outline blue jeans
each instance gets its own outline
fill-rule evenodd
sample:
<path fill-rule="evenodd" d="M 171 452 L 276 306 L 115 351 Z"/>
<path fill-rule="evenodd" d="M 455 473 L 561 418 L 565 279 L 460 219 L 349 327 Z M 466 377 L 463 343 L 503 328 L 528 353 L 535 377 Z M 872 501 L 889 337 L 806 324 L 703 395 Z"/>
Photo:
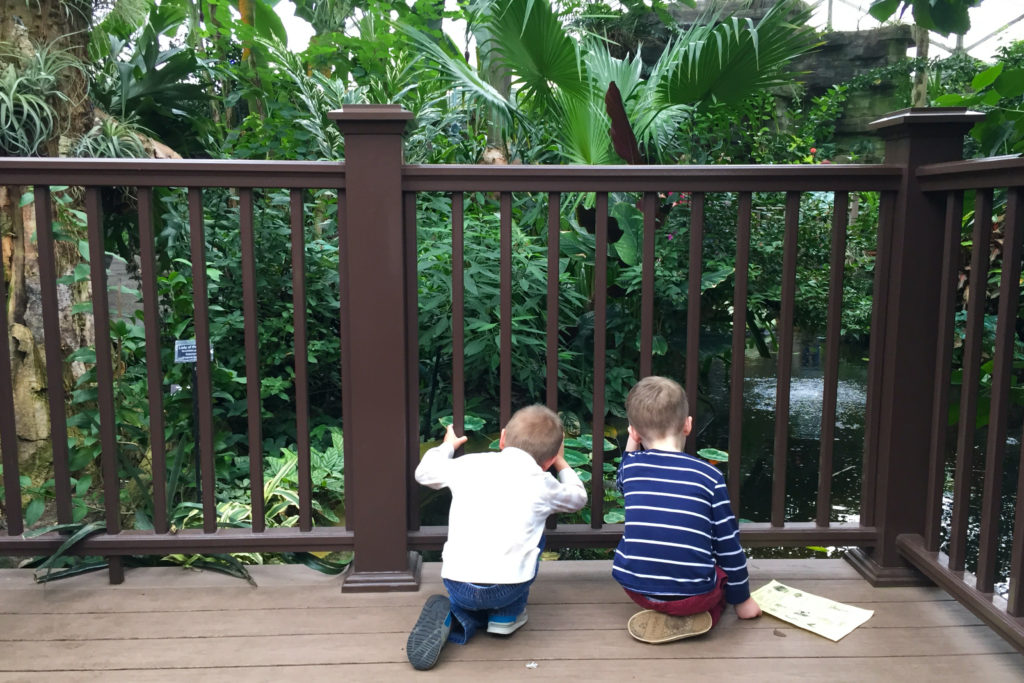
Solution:
<path fill-rule="evenodd" d="M 534 577 L 528 581 L 516 584 L 479 584 L 443 579 L 444 584 L 449 594 L 450 608 L 453 618 L 448 641 L 463 645 L 481 628 L 486 629 L 488 621 L 493 618 L 501 620 L 514 620 L 526 607 L 530 587 L 536 578 L 537 568 L 535 566 Z M 545 546 L 545 538 L 542 534 L 538 547 L 542 550 Z M 538 566 L 541 557 L 538 553 Z"/>
<path fill-rule="evenodd" d="M 442 579 L 449 595 L 451 613 L 454 617 L 448 641 L 463 645 L 480 629 L 486 629 L 488 621 L 493 618 L 515 619 L 526 607 L 530 587 L 534 579 L 519 584 L 495 584 L 485 585 Z"/>

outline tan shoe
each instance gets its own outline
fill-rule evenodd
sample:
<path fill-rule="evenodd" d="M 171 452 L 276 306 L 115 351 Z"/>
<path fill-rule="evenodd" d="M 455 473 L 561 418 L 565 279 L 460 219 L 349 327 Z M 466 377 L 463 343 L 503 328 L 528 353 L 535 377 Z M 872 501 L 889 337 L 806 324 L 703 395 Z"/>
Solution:
<path fill-rule="evenodd" d="M 645 643 L 656 644 L 664 643 L 700 635 L 710 630 L 712 626 L 712 619 L 709 612 L 703 612 L 695 615 L 681 616 L 674 616 L 665 614 L 652 610 L 644 610 L 633 615 L 629 620 L 627 627 L 629 634 L 636 639 Z"/>

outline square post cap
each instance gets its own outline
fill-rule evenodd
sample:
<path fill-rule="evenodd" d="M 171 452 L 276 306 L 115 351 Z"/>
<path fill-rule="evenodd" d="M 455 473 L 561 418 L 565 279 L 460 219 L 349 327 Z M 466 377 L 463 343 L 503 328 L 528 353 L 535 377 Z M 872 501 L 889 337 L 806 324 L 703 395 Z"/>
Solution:
<path fill-rule="evenodd" d="M 869 128 L 876 131 L 885 139 L 925 134 L 934 135 L 940 131 L 947 135 L 963 135 L 977 122 L 986 117 L 983 113 L 971 111 L 963 107 L 919 107 L 904 109 L 892 112 L 882 118 L 870 123 Z"/>
<path fill-rule="evenodd" d="M 398 104 L 345 104 L 341 109 L 328 112 L 328 118 L 334 120 L 343 134 L 383 134 L 402 135 L 409 121 L 413 118 L 413 114 Z"/>

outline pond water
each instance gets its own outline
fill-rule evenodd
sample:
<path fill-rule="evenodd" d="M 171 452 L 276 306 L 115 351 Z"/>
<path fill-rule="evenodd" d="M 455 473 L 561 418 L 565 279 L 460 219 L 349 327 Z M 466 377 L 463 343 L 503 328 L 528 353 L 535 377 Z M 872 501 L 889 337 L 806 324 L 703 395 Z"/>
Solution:
<path fill-rule="evenodd" d="M 823 392 L 824 386 L 821 347 L 814 339 L 794 352 L 790 399 L 789 434 L 785 511 L 787 521 L 812 521 L 816 515 Z M 776 360 L 760 358 L 754 351 L 749 351 L 745 359 L 743 434 L 740 453 L 742 480 L 740 495 L 740 514 L 743 519 L 756 522 L 770 521 L 776 390 Z M 859 522 L 864 441 L 864 421 L 867 393 L 867 364 L 862 353 L 853 348 L 840 359 L 833 461 L 831 521 L 840 522 Z M 1011 417 L 1005 453 L 999 537 L 997 552 L 1001 580 L 995 591 L 1005 594 L 1007 587 L 1021 448 L 1020 443 L 1022 416 L 1018 408 Z M 728 451 L 728 369 L 722 362 L 712 367 L 707 396 L 702 396 L 698 410 L 698 448 L 710 446 Z M 986 428 L 977 431 L 971 469 L 972 490 L 967 541 L 968 571 L 975 571 L 980 527 L 980 505 L 984 479 Z M 951 514 L 956 432 L 955 424 L 948 431 L 942 538 L 944 551 L 948 551 L 948 527 Z M 808 548 L 756 548 L 752 554 L 761 557 L 795 556 L 808 557 L 820 553 Z M 829 556 L 841 555 L 843 549 L 828 549 Z"/>
<path fill-rule="evenodd" d="M 823 356 L 820 344 L 814 340 L 802 344 L 794 354 L 790 393 L 789 440 L 786 478 L 786 519 L 792 521 L 812 521 L 816 514 L 824 381 Z M 752 349 L 745 358 L 742 446 L 739 453 L 731 452 L 729 457 L 740 457 L 743 484 L 740 493 L 740 512 L 743 519 L 766 523 L 770 518 L 776 394 L 776 360 L 759 357 Z M 856 522 L 859 518 L 861 476 L 864 441 L 864 418 L 866 403 L 867 368 L 859 353 L 848 353 L 840 360 L 833 462 L 833 493 L 832 520 Z M 698 447 L 712 446 L 728 451 L 729 393 L 728 368 L 722 363 L 712 365 L 708 394 L 700 400 L 698 407 Z"/>

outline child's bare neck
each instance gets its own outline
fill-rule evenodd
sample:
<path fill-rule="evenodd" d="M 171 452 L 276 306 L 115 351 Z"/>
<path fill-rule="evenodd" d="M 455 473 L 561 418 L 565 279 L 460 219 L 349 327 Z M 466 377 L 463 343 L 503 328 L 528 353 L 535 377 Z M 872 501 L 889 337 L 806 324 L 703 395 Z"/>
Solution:
<path fill-rule="evenodd" d="M 644 443 L 645 448 L 650 449 L 679 452 L 683 451 L 684 438 L 675 434 L 674 436 L 668 436 L 657 439 L 651 439 Z"/>

